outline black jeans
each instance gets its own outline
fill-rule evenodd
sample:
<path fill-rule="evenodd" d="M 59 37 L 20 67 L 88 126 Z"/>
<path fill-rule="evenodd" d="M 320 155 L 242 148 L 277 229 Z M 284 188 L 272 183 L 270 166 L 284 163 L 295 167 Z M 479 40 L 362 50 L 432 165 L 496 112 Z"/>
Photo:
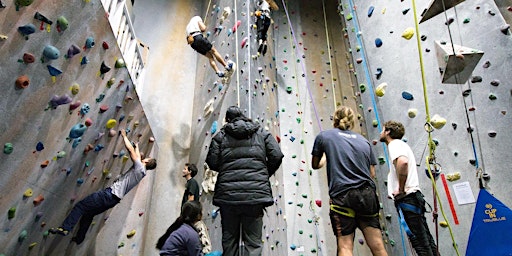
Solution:
<path fill-rule="evenodd" d="M 263 15 L 263 16 L 257 18 L 257 37 L 258 41 L 260 39 L 264 41 L 268 40 L 267 39 L 267 32 L 271 23 L 271 21 L 269 17 Z"/>
<path fill-rule="evenodd" d="M 247 256 L 261 256 L 263 248 L 262 242 L 263 206 L 259 205 L 238 205 L 234 206 L 230 205 L 222 205 L 220 208 L 222 231 L 222 239 L 223 255 L 228 256 L 239 256 L 239 240 L 241 234 L 244 247 L 242 255 Z M 240 229 L 242 233 L 240 234 Z"/>
<path fill-rule="evenodd" d="M 85 236 L 92 222 L 94 216 L 99 214 L 113 207 L 119 203 L 120 199 L 111 193 L 111 188 L 106 188 L 106 189 L 95 192 L 89 195 L 83 199 L 74 206 L 72 210 L 64 221 L 61 227 L 66 230 L 71 231 L 76 224 L 76 223 L 80 221 L 79 229 L 74 239 L 77 244 L 80 244 L 85 238 Z"/>
<path fill-rule="evenodd" d="M 409 204 L 417 208 L 421 214 L 402 208 L 402 212 L 406 223 L 413 235 L 408 237 L 418 256 L 439 256 L 437 250 L 437 246 L 434 239 L 431 234 L 428 227 L 426 219 L 424 215 L 426 211 L 424 198 L 423 194 L 419 191 L 412 193 L 397 201 L 395 201 L 395 206 L 397 207 L 397 211 L 399 210 L 398 205 L 401 203 Z"/>

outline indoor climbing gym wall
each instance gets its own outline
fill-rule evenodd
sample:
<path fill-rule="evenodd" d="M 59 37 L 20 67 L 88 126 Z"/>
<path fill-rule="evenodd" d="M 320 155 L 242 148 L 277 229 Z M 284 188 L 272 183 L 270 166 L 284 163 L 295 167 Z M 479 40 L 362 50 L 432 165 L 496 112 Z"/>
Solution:
<path fill-rule="evenodd" d="M 142 227 L 146 219 L 144 213 L 148 205 L 142 204 L 132 210 L 130 205 L 137 193 L 132 191 L 115 210 L 115 219 L 109 219 L 110 211 L 95 217 L 87 238 L 80 247 L 71 242 L 72 233 L 65 237 L 49 234 L 48 229 L 60 225 L 74 204 L 92 192 L 105 188 L 132 165 L 119 132 L 123 128 L 131 141 L 138 142 L 141 152 L 146 156 L 154 156 L 156 148 L 150 127 L 106 16 L 104 8 L 99 0 L 45 1 L 17 0 L 13 1 L 1 1 L 0 16 L 0 45 L 2 90 L 0 108 L 0 141 L 4 151 L 0 154 L 1 186 L 0 207 L 2 211 L 0 242 L 0 255 L 112 255 L 116 252 L 94 253 L 97 234 L 105 234 L 110 244 L 118 244 L 119 250 L 137 248 L 142 238 Z M 149 171 L 147 177 L 134 191 L 141 190 L 148 195 L 147 187 L 153 179 Z"/>
<path fill-rule="evenodd" d="M 496 236 L 509 234 L 509 221 L 511 201 L 509 181 L 512 177 L 507 170 L 510 164 L 511 122 L 510 111 L 511 93 L 509 68 L 512 64 L 510 49 L 512 45 L 509 23 L 504 17 L 510 17 L 511 7 L 500 8 L 492 1 L 363 1 L 341 0 L 338 7 L 345 26 L 341 28 L 350 45 L 350 63 L 357 78 L 353 85 L 362 100 L 360 107 L 363 111 L 369 140 L 373 140 L 378 157 L 378 187 L 382 195 L 384 238 L 391 255 L 411 255 L 411 247 L 400 224 L 392 201 L 386 198 L 386 179 L 390 164 L 385 144 L 378 141 L 385 121 L 396 120 L 403 123 L 406 130 L 404 139 L 412 149 L 416 159 L 421 189 L 433 211 L 425 214 L 431 232 L 438 243 L 441 255 L 505 255 L 511 253 L 510 242 L 497 242 Z M 492 202 L 480 201 L 480 196 L 486 191 L 493 195 Z M 483 223 L 493 223 L 490 230 L 477 229 Z M 486 249 L 487 253 L 479 253 L 473 248 L 477 245 Z"/>
<path fill-rule="evenodd" d="M 278 85 L 276 79 L 273 38 L 273 25 L 269 27 L 268 35 L 269 39 L 266 54 L 258 54 L 258 42 L 256 36 L 256 1 L 222 1 L 211 1 L 210 6 L 206 5 L 201 15 L 207 26 L 205 34 L 208 39 L 225 59 L 232 61 L 236 64 L 235 71 L 230 73 L 224 78 L 219 78 L 209 65 L 207 58 L 199 57 L 196 75 L 196 81 L 193 115 L 192 147 L 190 155 L 190 162 L 198 163 L 199 173 L 196 179 L 201 182 L 211 174 L 203 166 L 211 139 L 223 126 L 226 109 L 230 106 L 238 106 L 243 110 L 245 115 L 257 122 L 268 131 L 279 141 L 279 121 L 280 115 L 277 105 L 277 97 Z M 264 244 L 264 255 L 284 255 L 286 251 L 286 223 L 284 217 L 284 210 L 282 174 L 280 170 L 270 179 L 276 204 L 267 208 L 264 218 L 263 236 Z M 218 207 L 212 205 L 213 185 L 203 181 L 201 201 L 205 209 L 203 219 L 208 226 L 214 250 L 222 250 L 221 243 L 221 217 L 218 211 Z"/>

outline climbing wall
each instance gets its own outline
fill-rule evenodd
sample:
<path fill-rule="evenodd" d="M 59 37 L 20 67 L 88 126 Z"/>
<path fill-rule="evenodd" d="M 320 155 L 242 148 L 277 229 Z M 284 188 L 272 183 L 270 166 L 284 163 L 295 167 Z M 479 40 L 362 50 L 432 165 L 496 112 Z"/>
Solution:
<path fill-rule="evenodd" d="M 405 126 L 406 132 L 404 140 L 411 146 L 417 161 L 421 189 L 427 201 L 439 215 L 437 219 L 443 226 L 433 224 L 433 213 L 427 213 L 426 217 L 432 234 L 439 237 L 439 249 L 442 255 L 465 255 L 466 248 L 475 207 L 474 198 L 478 196 L 479 186 L 478 177 L 482 176 L 487 189 L 497 198 L 510 207 L 510 173 L 506 171 L 511 154 L 510 150 L 510 106 L 511 94 L 509 81 L 511 77 L 508 71 L 512 61 L 509 49 L 512 44 L 509 27 L 493 1 L 444 1 L 447 5 L 453 3 L 456 7 L 443 11 L 441 1 L 432 1 L 439 11 L 432 18 L 424 20 L 416 29 L 414 16 L 416 11 L 418 22 L 436 8 L 430 8 L 430 1 L 417 1 L 415 7 L 411 1 L 382 2 L 378 1 L 355 2 L 351 0 L 344 0 L 339 3 L 341 17 L 345 24 L 343 29 L 350 43 L 350 62 L 358 79 L 354 84 L 363 101 L 360 107 L 364 112 L 369 139 L 374 141 L 379 156 L 378 185 L 382 194 L 386 195 L 386 178 L 389 162 L 386 156 L 386 147 L 377 141 L 384 121 L 393 119 L 402 122 Z M 392 246 L 390 255 L 409 255 L 411 251 L 410 245 L 400 229 L 393 203 L 381 195 L 386 229 L 385 241 Z M 433 196 L 434 187 L 425 170 L 429 167 L 438 171 L 435 188 L 439 196 L 435 202 Z M 428 119 L 434 126 L 430 136 L 423 126 Z M 438 145 L 431 156 L 428 144 Z M 505 16 L 510 16 L 510 8 L 502 8 Z M 426 165 L 427 158 L 436 160 Z M 458 244 L 457 250 L 452 246 Z"/>
<path fill-rule="evenodd" d="M 78 246 L 70 242 L 72 235 L 65 237 L 48 235 L 48 228 L 59 226 L 73 205 L 87 195 L 110 185 L 117 176 L 132 166 L 121 138 L 118 134 L 119 129 L 127 129 L 130 140 L 137 141 L 144 156 L 153 156 L 156 148 L 148 122 L 126 68 L 114 36 L 105 16 L 105 12 L 99 0 L 83 1 L 2 1 L 5 7 L 0 9 L 0 49 L 1 63 L 0 76 L 2 80 L 0 142 L 4 148 L 0 156 L 0 167 L 2 171 L 0 205 L 1 212 L 0 255 L 78 255 L 93 254 L 97 233 L 108 233 L 110 244 L 129 245 L 134 248 L 142 237 L 139 233 L 129 239 L 126 235 L 131 230 L 143 231 L 139 228 L 146 220 L 144 202 L 135 206 L 133 212 L 130 207 L 136 192 L 129 193 L 118 208 L 125 210 L 116 212 L 116 222 L 108 219 L 110 211 L 96 217 L 84 243 Z M 135 191 L 142 190 L 146 194 L 151 194 L 146 188 L 151 181 L 151 172 Z M 125 219 L 130 222 L 122 229 Z"/>
<path fill-rule="evenodd" d="M 200 172 L 196 179 L 202 182 L 203 176 L 203 165 L 212 136 L 223 126 L 226 109 L 234 104 L 244 110 L 244 114 L 258 122 L 277 138 L 279 137 L 279 111 L 277 105 L 277 87 L 273 45 L 273 41 L 269 39 L 269 50 L 265 56 L 257 54 L 258 45 L 256 39 L 255 17 L 252 13 L 256 10 L 254 1 L 211 1 L 211 5 L 205 9 L 207 29 L 205 34 L 222 56 L 235 62 L 237 66 L 229 81 L 219 78 L 209 65 L 206 58 L 200 56 L 197 72 L 193 116 L 192 145 L 196 145 L 190 152 L 190 161 L 198 165 Z M 270 178 L 276 205 L 267 208 L 264 219 L 263 235 L 264 245 L 264 255 L 283 255 L 286 248 L 286 228 L 284 218 L 284 212 L 282 174 L 279 170 L 276 175 Z M 220 221 L 221 217 L 218 213 L 218 208 L 212 205 L 212 193 L 204 190 L 201 200 L 205 209 L 204 220 L 208 226 L 214 250 L 222 250 L 221 243 L 221 228 Z M 269 38 L 273 38 L 273 29 L 269 28 Z"/>

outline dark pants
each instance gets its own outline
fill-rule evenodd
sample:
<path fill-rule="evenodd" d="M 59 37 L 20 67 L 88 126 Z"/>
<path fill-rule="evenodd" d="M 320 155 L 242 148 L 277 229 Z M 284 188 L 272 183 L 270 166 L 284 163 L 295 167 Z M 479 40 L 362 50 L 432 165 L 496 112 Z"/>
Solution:
<path fill-rule="evenodd" d="M 398 204 L 401 203 L 412 205 L 419 209 L 421 213 L 420 214 L 404 209 L 402 211 L 406 223 L 413 235 L 408 237 L 418 256 L 437 256 L 437 247 L 435 241 L 430 232 L 424 214 L 426 210 L 425 206 L 425 202 L 423 194 L 419 191 L 415 192 L 417 193 L 412 193 L 397 201 L 395 201 L 395 205 L 398 211 Z"/>
<path fill-rule="evenodd" d="M 239 248 L 240 230 L 241 230 L 242 240 L 244 243 L 244 249 L 241 255 L 248 256 L 260 256 L 262 253 L 262 227 L 263 223 L 262 219 L 263 215 L 263 206 L 260 205 L 250 206 L 243 205 L 231 206 L 224 205 L 220 207 L 222 231 L 222 238 L 223 256 L 239 256 Z"/>
<path fill-rule="evenodd" d="M 92 223 L 93 217 L 113 207 L 119 203 L 120 199 L 116 196 L 112 194 L 110 188 L 106 188 L 106 189 L 98 191 L 89 195 L 76 204 L 66 218 L 63 223 L 61 227 L 66 230 L 71 231 L 78 221 L 80 221 L 78 230 L 73 240 L 79 245 L 83 241 L 91 223 Z"/>
<path fill-rule="evenodd" d="M 257 19 L 257 37 L 258 41 L 260 39 L 264 41 L 268 40 L 267 39 L 267 32 L 271 23 L 271 21 L 269 17 L 263 15 Z"/>

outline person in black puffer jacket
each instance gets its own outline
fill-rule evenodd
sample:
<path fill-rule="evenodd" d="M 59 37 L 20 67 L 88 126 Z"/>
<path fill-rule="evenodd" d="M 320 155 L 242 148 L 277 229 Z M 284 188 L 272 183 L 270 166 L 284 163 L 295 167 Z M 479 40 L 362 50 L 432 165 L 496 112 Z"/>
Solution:
<path fill-rule="evenodd" d="M 213 138 L 210 145 L 206 161 L 210 169 L 217 171 L 218 175 L 213 198 L 213 204 L 219 206 L 221 215 L 223 255 L 230 256 L 239 255 L 240 225 L 242 228 L 242 238 L 244 242 L 244 255 L 256 256 L 262 254 L 262 218 L 264 208 L 274 204 L 269 177 L 275 173 L 281 164 L 283 155 L 275 138 L 258 124 L 246 117 L 238 107 L 232 105 L 226 112 L 226 123 L 223 127 Z"/>

